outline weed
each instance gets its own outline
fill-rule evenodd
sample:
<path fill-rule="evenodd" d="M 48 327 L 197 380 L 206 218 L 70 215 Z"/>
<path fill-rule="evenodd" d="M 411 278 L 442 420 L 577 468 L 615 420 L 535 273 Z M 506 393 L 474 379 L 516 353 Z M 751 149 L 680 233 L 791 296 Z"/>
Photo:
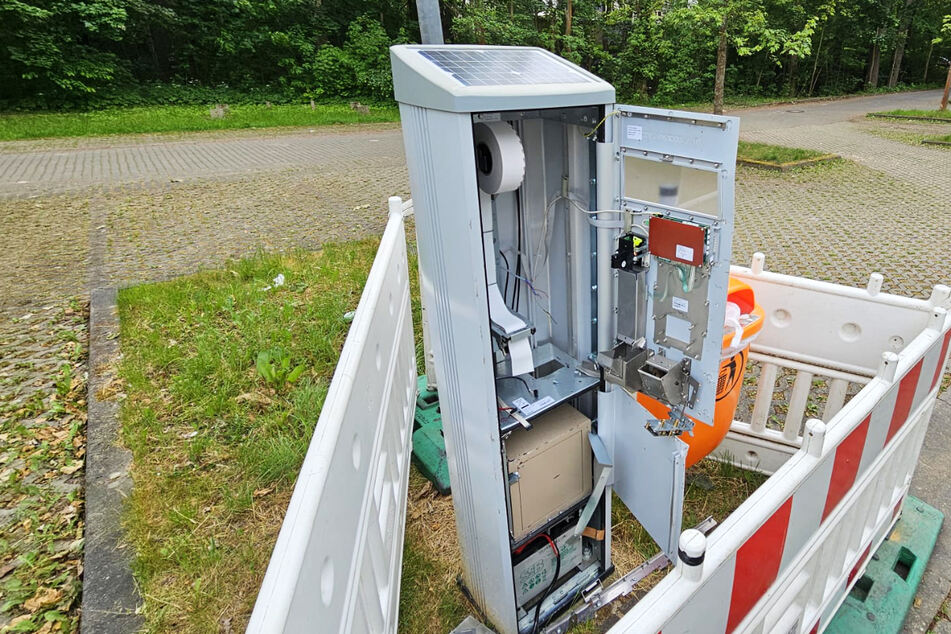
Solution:
<path fill-rule="evenodd" d="M 291 368 L 291 358 L 283 348 L 275 348 L 270 350 L 262 351 L 257 354 L 255 367 L 258 373 L 269 386 L 279 390 L 290 384 L 296 383 L 303 373 L 305 366 L 302 362 Z"/>

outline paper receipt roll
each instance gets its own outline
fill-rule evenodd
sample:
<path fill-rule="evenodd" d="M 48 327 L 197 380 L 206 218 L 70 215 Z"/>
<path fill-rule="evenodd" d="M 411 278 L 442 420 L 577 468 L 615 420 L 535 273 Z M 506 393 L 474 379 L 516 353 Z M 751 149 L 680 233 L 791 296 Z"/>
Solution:
<path fill-rule="evenodd" d="M 524 177 L 525 165 L 524 154 L 521 142 L 516 132 L 508 123 L 501 121 L 477 123 L 474 128 L 474 136 L 479 189 L 489 194 L 495 194 L 513 191 L 518 188 Z"/>

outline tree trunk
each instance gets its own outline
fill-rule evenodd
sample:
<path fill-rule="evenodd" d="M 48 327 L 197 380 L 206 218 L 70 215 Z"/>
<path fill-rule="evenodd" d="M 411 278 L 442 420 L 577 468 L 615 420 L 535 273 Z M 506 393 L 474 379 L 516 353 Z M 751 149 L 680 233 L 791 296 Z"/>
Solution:
<path fill-rule="evenodd" d="M 719 115 L 723 113 L 724 91 L 727 56 L 727 19 L 724 15 L 719 30 L 719 42 L 717 51 L 715 81 L 713 109 L 714 114 Z"/>
<path fill-rule="evenodd" d="M 798 86 L 799 58 L 793 55 L 790 55 L 788 67 L 788 95 L 791 97 L 796 97 L 797 95 Z"/>
<path fill-rule="evenodd" d="M 896 47 L 893 56 L 893 60 L 888 82 L 888 87 L 893 89 L 897 85 L 900 69 L 907 40 L 909 28 L 913 12 L 912 7 L 915 0 L 906 0 L 904 14 L 902 17 L 896 42 Z"/>
<path fill-rule="evenodd" d="M 818 77 L 818 63 L 824 37 L 824 27 L 823 25 L 815 54 L 814 64 L 811 75 L 808 95 L 812 96 Z"/>
<path fill-rule="evenodd" d="M 876 88 L 878 84 L 879 70 L 881 52 L 879 38 L 881 37 L 882 29 L 881 27 L 876 30 L 876 35 L 872 50 L 871 59 L 867 81 L 867 85 L 871 88 Z"/>
<path fill-rule="evenodd" d="M 565 36 L 571 36 L 572 26 L 573 0 L 567 0 L 566 4 L 565 17 Z"/>
<path fill-rule="evenodd" d="M 926 56 L 926 60 L 924 65 L 923 80 L 922 78 L 923 83 L 927 83 L 930 63 L 930 60 L 933 52 L 934 42 L 932 41 L 929 46 L 928 52 Z"/>
<path fill-rule="evenodd" d="M 951 92 L 951 65 L 949 65 L 948 72 L 944 89 L 940 110 L 946 110 L 947 108 L 949 97 L 949 92 Z"/>

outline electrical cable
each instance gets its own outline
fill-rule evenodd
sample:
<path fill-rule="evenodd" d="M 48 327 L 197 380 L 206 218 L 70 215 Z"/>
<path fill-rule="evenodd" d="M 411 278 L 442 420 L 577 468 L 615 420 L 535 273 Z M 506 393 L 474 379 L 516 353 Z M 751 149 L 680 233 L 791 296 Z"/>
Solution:
<path fill-rule="evenodd" d="M 554 541 L 546 534 L 542 535 L 547 539 L 554 552 L 556 559 L 555 571 L 551 581 L 548 587 L 541 597 L 536 605 L 532 628 L 532 634 L 536 634 L 538 630 L 541 606 L 551 593 L 560 575 L 560 553 L 558 548 Z M 542 627 L 545 627 L 543 622 Z"/>
<path fill-rule="evenodd" d="M 620 114 L 620 110 L 615 110 L 605 114 L 602 118 L 594 127 L 591 131 L 584 135 L 589 140 L 593 138 L 597 132 L 597 131 L 605 122 L 608 118 L 615 115 Z"/>
<path fill-rule="evenodd" d="M 516 280 L 513 292 L 513 310 L 518 313 L 520 302 L 520 294 L 521 285 L 518 280 L 522 270 L 522 210 L 519 192 L 515 192 L 516 210 L 517 233 L 516 248 L 516 265 L 515 272 Z"/>
<path fill-rule="evenodd" d="M 510 270 L 509 263 L 504 253 L 500 249 L 499 254 L 502 258 L 505 264 L 506 273 L 506 277 L 505 284 L 503 292 L 503 301 L 507 304 L 508 300 L 507 300 L 509 280 L 510 278 Z"/>
<path fill-rule="evenodd" d="M 532 395 L 533 397 L 537 397 L 537 390 L 531 388 L 527 382 L 523 377 L 519 376 L 504 376 L 500 377 L 497 377 L 497 380 L 508 379 L 514 379 L 522 382 L 526 389 L 528 393 Z"/>

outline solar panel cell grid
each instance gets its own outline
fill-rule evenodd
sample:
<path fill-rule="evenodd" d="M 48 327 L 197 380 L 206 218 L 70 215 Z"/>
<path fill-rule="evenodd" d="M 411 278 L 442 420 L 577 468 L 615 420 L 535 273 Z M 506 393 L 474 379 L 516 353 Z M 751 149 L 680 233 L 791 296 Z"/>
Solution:
<path fill-rule="evenodd" d="M 460 50 L 437 49 L 420 51 L 421 55 L 442 70 L 448 73 L 461 84 L 467 86 L 500 86 L 511 85 L 592 83 L 591 79 L 571 67 L 537 50 L 471 49 Z"/>

